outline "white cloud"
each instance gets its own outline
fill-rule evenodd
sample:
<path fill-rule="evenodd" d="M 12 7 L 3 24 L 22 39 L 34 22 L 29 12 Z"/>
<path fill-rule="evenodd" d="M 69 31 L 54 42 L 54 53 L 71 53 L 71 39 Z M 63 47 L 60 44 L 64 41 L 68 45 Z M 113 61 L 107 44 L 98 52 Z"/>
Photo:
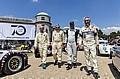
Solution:
<path fill-rule="evenodd" d="M 108 35 L 112 32 L 115 32 L 120 31 L 120 26 L 109 26 L 111 27 L 107 27 L 100 29 L 104 32 L 103 33 Z"/>
<path fill-rule="evenodd" d="M 38 2 L 40 0 L 31 0 L 34 2 Z"/>
<path fill-rule="evenodd" d="M 78 22 L 80 21 L 78 19 L 74 19 L 71 21 Z"/>

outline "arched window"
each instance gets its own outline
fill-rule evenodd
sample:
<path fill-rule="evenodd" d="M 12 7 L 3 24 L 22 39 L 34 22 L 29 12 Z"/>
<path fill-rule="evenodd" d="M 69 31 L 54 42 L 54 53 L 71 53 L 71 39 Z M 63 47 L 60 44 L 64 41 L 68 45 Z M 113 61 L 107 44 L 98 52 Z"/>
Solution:
<path fill-rule="evenodd" d="M 45 17 L 41 17 L 41 20 L 45 20 Z"/>

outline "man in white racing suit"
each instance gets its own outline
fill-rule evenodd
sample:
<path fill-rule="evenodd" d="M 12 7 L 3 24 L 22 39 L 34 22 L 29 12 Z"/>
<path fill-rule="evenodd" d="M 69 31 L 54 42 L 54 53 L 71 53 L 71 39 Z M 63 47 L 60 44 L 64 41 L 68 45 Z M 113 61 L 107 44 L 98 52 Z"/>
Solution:
<path fill-rule="evenodd" d="M 78 34 L 77 36 L 77 31 L 75 30 L 75 26 L 73 21 L 72 20 L 69 24 L 69 28 L 70 26 L 69 30 L 66 31 L 65 38 L 65 43 L 67 46 L 68 60 L 67 64 L 68 62 L 68 66 L 65 68 L 68 70 L 72 69 L 72 65 L 75 69 L 77 66 L 77 44 L 78 46 L 77 40 Z"/>
<path fill-rule="evenodd" d="M 54 65 L 57 65 L 58 63 L 58 68 L 61 68 L 62 62 L 62 48 L 64 41 L 64 33 L 61 29 L 60 31 L 60 27 L 61 26 L 57 25 L 56 24 L 55 29 L 53 32 L 52 37 L 52 52 L 54 60 L 55 60 Z"/>
<path fill-rule="evenodd" d="M 37 49 L 37 47 L 40 54 L 42 65 L 41 65 L 43 69 L 46 69 L 46 64 L 47 52 L 47 48 L 50 43 L 49 42 L 49 37 L 47 33 L 45 32 L 44 31 L 44 27 L 42 27 L 44 26 L 40 27 L 40 31 L 36 36 L 34 44 L 35 49 Z"/>
<path fill-rule="evenodd" d="M 91 21 L 89 17 L 84 17 L 84 25 L 86 26 L 82 27 L 82 28 L 80 32 L 81 38 L 82 38 L 79 43 L 80 46 L 82 42 L 84 46 L 84 55 L 85 53 L 86 62 L 88 73 L 91 73 L 93 67 L 94 74 L 97 75 L 98 75 L 98 68 L 96 56 L 96 46 L 97 48 L 99 44 L 98 39 L 98 35 L 97 30 L 95 26 L 90 24 Z"/>

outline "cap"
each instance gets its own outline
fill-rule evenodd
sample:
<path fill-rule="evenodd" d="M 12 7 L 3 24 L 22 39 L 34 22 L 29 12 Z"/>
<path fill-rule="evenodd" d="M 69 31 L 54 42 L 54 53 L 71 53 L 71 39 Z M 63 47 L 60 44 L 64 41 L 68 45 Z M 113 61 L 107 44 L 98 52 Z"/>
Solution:
<path fill-rule="evenodd" d="M 44 28 L 44 26 L 40 26 L 40 28 Z"/>
<path fill-rule="evenodd" d="M 86 16 L 88 17 L 84 17 L 83 20 L 91 20 L 90 17 Z"/>
<path fill-rule="evenodd" d="M 69 25 L 70 23 L 70 25 L 74 25 L 74 21 L 70 21 Z"/>
<path fill-rule="evenodd" d="M 60 25 L 58 24 L 54 27 L 56 28 L 60 28 Z"/>

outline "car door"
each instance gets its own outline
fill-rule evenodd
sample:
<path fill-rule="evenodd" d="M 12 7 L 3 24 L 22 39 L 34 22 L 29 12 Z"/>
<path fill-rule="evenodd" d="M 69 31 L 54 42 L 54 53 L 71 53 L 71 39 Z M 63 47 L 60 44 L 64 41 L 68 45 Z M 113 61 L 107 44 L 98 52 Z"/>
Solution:
<path fill-rule="evenodd" d="M 117 48 L 116 51 L 114 59 L 114 64 L 116 67 L 117 68 L 120 70 L 120 52 Z"/>
<path fill-rule="evenodd" d="M 99 48 L 100 54 L 106 54 L 107 49 L 107 45 L 106 42 L 102 41 L 104 42 L 100 42 L 99 44 Z"/>

